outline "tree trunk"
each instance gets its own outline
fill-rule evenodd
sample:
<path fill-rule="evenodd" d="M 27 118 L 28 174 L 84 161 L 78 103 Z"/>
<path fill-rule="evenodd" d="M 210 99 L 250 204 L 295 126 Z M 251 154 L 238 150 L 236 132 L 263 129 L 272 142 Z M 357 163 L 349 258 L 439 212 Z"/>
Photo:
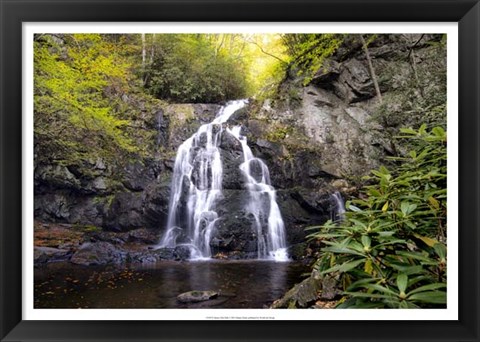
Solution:
<path fill-rule="evenodd" d="M 146 56 L 146 40 L 145 33 L 143 33 L 141 34 L 142 44 L 142 69 L 145 70 Z"/>
<path fill-rule="evenodd" d="M 360 35 L 360 39 L 364 49 L 368 64 L 370 73 L 374 86 L 377 96 L 379 102 L 382 103 L 382 97 L 380 89 L 378 83 L 377 79 L 372 62 L 368 49 L 367 45 L 363 36 L 364 35 Z"/>

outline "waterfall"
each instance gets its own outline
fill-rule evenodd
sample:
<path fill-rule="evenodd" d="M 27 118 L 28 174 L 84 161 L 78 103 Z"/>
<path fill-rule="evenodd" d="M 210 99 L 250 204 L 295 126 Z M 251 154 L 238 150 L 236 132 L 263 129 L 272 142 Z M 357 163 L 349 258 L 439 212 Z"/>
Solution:
<path fill-rule="evenodd" d="M 236 126 L 226 130 L 237 138 L 241 143 L 244 156 L 244 162 L 239 166 L 246 178 L 246 186 L 250 197 L 247 205 L 246 210 L 254 216 L 254 229 L 257 235 L 257 249 L 259 258 L 272 258 L 278 261 L 284 261 L 289 259 L 286 250 L 285 232 L 284 223 L 277 203 L 275 190 L 270 184 L 270 177 L 268 168 L 262 160 L 254 157 L 252 152 L 247 143 L 247 138 L 240 135 L 241 126 Z M 268 233 L 266 242 L 263 232 L 262 218 L 267 218 Z"/>
<path fill-rule="evenodd" d="M 247 144 L 246 138 L 240 135 L 241 126 L 224 130 L 224 124 L 235 111 L 245 106 L 247 100 L 238 100 L 230 102 L 222 108 L 212 122 L 201 126 L 196 133 L 188 139 L 178 148 L 173 172 L 167 229 L 160 243 L 159 248 L 173 248 L 180 245 L 184 245 L 190 248 L 192 259 L 202 259 L 211 257 L 210 242 L 215 232 L 215 223 L 219 218 L 216 209 L 216 204 L 222 196 L 222 189 L 223 167 L 219 148 L 221 136 L 225 132 L 234 136 L 242 145 L 244 161 L 239 167 L 246 178 L 246 186 L 249 196 L 244 209 L 255 217 L 254 230 L 257 236 L 258 257 L 262 259 L 269 258 L 280 261 L 287 260 L 284 225 L 276 199 L 275 190 L 270 184 L 270 178 L 267 166 L 259 159 L 254 157 L 251 150 Z M 186 237 L 186 242 L 177 243 L 180 236 Z M 262 224 L 266 217 L 268 223 Z M 267 233 L 263 233 L 265 224 Z"/>
<path fill-rule="evenodd" d="M 344 200 L 341 194 L 337 191 L 332 194 L 331 198 L 333 202 L 332 209 L 332 221 L 336 222 L 340 222 L 344 220 L 345 218 L 345 207 Z"/>

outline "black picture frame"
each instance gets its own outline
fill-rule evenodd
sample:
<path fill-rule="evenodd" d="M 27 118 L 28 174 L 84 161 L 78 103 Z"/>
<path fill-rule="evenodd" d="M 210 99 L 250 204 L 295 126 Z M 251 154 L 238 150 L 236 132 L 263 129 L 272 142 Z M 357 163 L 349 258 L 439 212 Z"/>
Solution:
<path fill-rule="evenodd" d="M 0 213 L 0 337 L 1 341 L 68 341 L 93 340 L 132 341 L 138 340 L 183 341 L 369 341 L 375 340 L 396 341 L 479 341 L 479 228 L 479 151 L 480 143 L 479 117 L 480 5 L 477 0 L 423 0 L 419 1 L 337 0 L 152 0 L 0 0 L 1 24 L 1 83 L 0 102 L 1 106 Z M 22 22 L 93 22 L 143 22 L 147 21 L 180 21 L 343 22 L 459 22 L 459 28 L 459 216 L 459 321 L 369 321 L 367 316 L 363 321 L 95 321 L 22 321 L 22 238 L 21 234 L 22 216 Z"/>

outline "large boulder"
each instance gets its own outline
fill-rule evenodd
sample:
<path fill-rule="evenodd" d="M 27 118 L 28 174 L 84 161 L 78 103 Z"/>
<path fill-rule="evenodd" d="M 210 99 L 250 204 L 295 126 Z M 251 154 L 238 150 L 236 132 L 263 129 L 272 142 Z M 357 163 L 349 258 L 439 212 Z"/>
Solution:
<path fill-rule="evenodd" d="M 35 246 L 34 249 L 34 265 L 38 265 L 43 264 L 48 262 L 61 261 L 68 261 L 72 254 L 71 250 L 54 248 L 49 247 Z"/>
<path fill-rule="evenodd" d="M 112 244 L 104 241 L 100 241 L 94 243 L 88 242 L 83 244 L 72 256 L 70 260 L 72 263 L 86 266 L 95 265 L 118 264 L 125 262 L 127 255 L 128 254 L 119 249 Z"/>
<path fill-rule="evenodd" d="M 291 289 L 281 298 L 272 304 L 272 308 L 276 309 L 283 308 L 300 308 L 315 307 L 315 303 L 319 300 L 324 301 L 334 301 L 341 293 L 339 287 L 338 280 L 329 276 L 324 276 L 314 270 L 311 275 L 298 284 L 297 284 Z"/>

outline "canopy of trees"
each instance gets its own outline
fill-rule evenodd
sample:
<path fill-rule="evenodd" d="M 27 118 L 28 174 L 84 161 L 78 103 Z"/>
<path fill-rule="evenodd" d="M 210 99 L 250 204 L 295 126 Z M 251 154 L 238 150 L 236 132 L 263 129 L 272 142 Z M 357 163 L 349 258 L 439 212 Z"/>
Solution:
<path fill-rule="evenodd" d="M 112 94 L 119 95 L 126 91 L 129 86 L 132 65 L 124 55 L 120 45 L 110 38 L 94 34 L 75 34 L 73 35 L 40 35 L 36 37 L 34 56 L 35 75 L 34 79 L 35 111 L 35 146 L 43 150 L 37 151 L 37 157 L 55 160 L 57 155 L 74 160 L 84 159 L 94 152 L 103 155 L 117 151 L 134 152 L 137 148 L 123 128 L 130 123 L 118 108 L 119 97 Z"/>

